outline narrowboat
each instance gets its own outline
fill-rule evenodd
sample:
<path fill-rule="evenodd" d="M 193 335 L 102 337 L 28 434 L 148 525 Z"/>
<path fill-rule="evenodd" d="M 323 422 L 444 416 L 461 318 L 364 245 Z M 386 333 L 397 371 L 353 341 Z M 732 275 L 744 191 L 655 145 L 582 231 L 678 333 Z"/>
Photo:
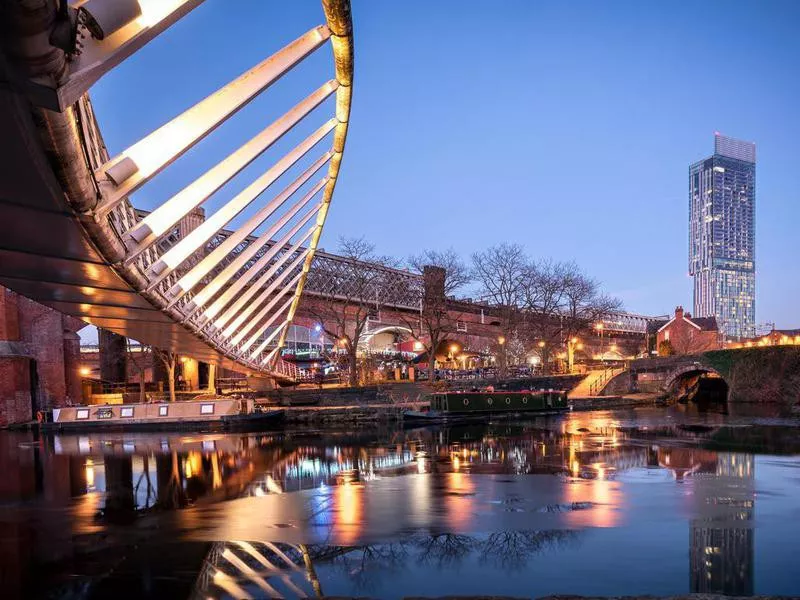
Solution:
<path fill-rule="evenodd" d="M 57 408 L 41 416 L 39 425 L 42 430 L 55 431 L 100 429 L 109 430 L 178 430 L 255 429 L 275 424 L 283 419 L 284 411 L 261 406 L 250 399 L 219 399 L 215 400 L 196 400 L 181 402 L 85 405 Z"/>
<path fill-rule="evenodd" d="M 429 406 L 428 410 L 406 410 L 403 414 L 404 420 L 411 422 L 430 421 L 446 421 L 508 417 L 524 414 L 551 414 L 570 410 L 566 392 L 557 390 L 541 390 L 539 391 L 482 391 L 433 393 L 428 396 Z"/>

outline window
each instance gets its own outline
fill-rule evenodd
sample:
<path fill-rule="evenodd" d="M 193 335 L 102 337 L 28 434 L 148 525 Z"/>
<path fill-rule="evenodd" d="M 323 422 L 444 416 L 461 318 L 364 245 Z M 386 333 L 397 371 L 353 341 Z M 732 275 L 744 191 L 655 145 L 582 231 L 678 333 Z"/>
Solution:
<path fill-rule="evenodd" d="M 466 332 L 467 330 L 467 324 L 463 321 L 457 321 L 456 325 L 457 327 L 457 331 L 462 332 Z"/>
<path fill-rule="evenodd" d="M 89 418 L 89 409 L 78 409 L 76 413 L 76 419 L 80 420 L 84 420 Z"/>
<path fill-rule="evenodd" d="M 665 341 L 669 341 L 670 338 L 669 333 L 670 333 L 669 329 L 666 329 L 664 333 L 664 337 Z"/>
<path fill-rule="evenodd" d="M 167 406 L 159 406 L 159 416 L 168 416 L 169 407 Z"/>
<path fill-rule="evenodd" d="M 134 407 L 121 407 L 120 412 L 120 416 L 123 418 L 132 418 L 134 415 Z"/>
<path fill-rule="evenodd" d="M 113 408 L 101 408 L 96 411 L 95 416 L 99 419 L 109 419 L 113 418 Z"/>
<path fill-rule="evenodd" d="M 205 415 L 208 414 L 214 414 L 214 404 L 203 404 L 202 403 L 200 412 Z"/>
<path fill-rule="evenodd" d="M 370 310 L 370 311 L 367 316 L 367 321 L 374 322 L 381 322 L 381 312 L 378 310 Z"/>

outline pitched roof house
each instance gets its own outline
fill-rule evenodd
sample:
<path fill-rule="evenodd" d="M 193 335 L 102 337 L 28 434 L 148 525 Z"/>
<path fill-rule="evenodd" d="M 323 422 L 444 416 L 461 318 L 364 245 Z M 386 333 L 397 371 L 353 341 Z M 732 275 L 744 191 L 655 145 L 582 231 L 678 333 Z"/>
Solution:
<path fill-rule="evenodd" d="M 661 348 L 663 342 L 669 342 L 675 354 L 693 354 L 715 349 L 722 348 L 721 337 L 715 317 L 708 317 L 692 318 L 689 313 L 685 313 L 682 306 L 678 306 L 675 310 L 674 317 L 666 321 L 659 321 L 651 322 L 648 327 L 648 334 L 656 336 L 655 348 Z"/>

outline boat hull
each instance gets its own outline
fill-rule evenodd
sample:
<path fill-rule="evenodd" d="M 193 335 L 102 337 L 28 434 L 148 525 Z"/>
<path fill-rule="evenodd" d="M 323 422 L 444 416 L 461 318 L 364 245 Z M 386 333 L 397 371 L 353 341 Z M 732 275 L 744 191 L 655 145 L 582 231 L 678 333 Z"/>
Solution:
<path fill-rule="evenodd" d="M 132 404 L 80 406 L 55 409 L 40 424 L 40 428 L 45 431 L 111 430 L 122 431 L 143 430 L 158 431 L 181 430 L 207 431 L 218 430 L 254 430 L 278 424 L 282 421 L 285 413 L 282 409 L 274 410 L 257 406 L 250 401 L 230 400 L 220 400 L 154 404 Z"/>
<path fill-rule="evenodd" d="M 403 411 L 404 420 L 411 422 L 441 422 L 519 418 L 529 416 L 555 414 L 570 410 L 565 392 L 548 390 L 537 392 L 462 392 L 437 393 L 429 395 L 430 411 Z"/>

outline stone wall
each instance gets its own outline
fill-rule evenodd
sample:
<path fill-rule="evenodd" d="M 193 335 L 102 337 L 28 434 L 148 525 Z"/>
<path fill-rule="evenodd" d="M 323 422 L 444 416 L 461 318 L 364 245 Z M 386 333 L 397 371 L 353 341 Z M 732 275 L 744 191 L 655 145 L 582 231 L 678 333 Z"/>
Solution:
<path fill-rule="evenodd" d="M 729 385 L 729 402 L 774 402 L 792 405 L 800 404 L 800 346 L 775 346 L 770 347 L 715 351 L 702 354 L 701 362 L 717 371 Z"/>

